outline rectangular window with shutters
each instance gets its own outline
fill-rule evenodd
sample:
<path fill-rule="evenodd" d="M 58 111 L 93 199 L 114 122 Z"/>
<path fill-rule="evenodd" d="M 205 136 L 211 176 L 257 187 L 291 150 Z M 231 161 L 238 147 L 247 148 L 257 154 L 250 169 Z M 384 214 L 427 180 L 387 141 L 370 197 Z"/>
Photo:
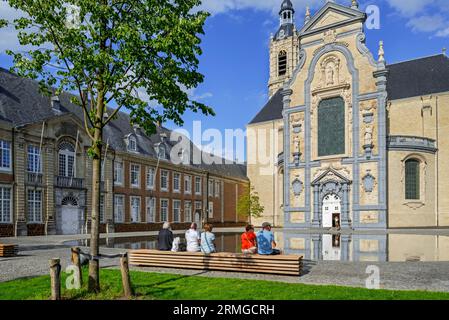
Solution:
<path fill-rule="evenodd" d="M 318 156 L 320 157 L 345 154 L 345 107 L 344 100 L 340 97 L 336 98 L 328 99 L 321 101 L 318 107 Z"/>

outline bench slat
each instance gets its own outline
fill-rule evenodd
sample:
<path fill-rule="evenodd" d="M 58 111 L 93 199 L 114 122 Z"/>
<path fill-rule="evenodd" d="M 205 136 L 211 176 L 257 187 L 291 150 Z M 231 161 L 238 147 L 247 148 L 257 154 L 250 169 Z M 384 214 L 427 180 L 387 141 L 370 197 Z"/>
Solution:
<path fill-rule="evenodd" d="M 239 263 L 260 264 L 265 264 L 272 265 L 270 264 L 280 265 L 278 264 L 287 265 L 298 265 L 300 262 L 300 260 L 278 262 L 280 261 L 250 259 L 232 258 L 213 258 L 204 256 L 202 257 L 184 257 L 166 256 L 150 255 L 132 254 L 132 257 L 136 258 L 153 259 L 163 259 L 166 261 L 197 261 L 205 263 L 209 261 L 214 261 L 229 262 L 238 261 Z"/>
<path fill-rule="evenodd" d="M 264 269 L 244 268 L 222 267 L 213 267 L 206 269 L 213 271 L 227 271 L 238 272 L 259 273 L 274 274 L 285 275 L 289 275 L 296 276 L 300 275 L 300 270 L 289 271 L 271 270 Z M 167 268 L 180 269 L 180 267 L 169 266 L 162 264 L 155 264 L 147 263 L 145 264 L 137 264 L 138 266 L 151 267 L 158 267 Z M 186 269 L 205 270 L 204 266 L 196 266 L 186 265 L 181 268 Z"/>
<path fill-rule="evenodd" d="M 253 259 L 259 259 L 280 260 L 296 260 L 304 258 L 298 255 L 272 255 L 274 256 L 268 255 L 254 255 L 234 253 L 213 253 L 211 254 L 207 254 L 207 256 L 214 257 L 233 257 L 231 258 L 240 257 L 247 257 Z M 205 254 L 200 252 L 176 252 L 166 251 L 148 250 L 140 249 L 138 250 L 131 250 L 130 252 L 137 254 L 141 253 L 142 254 L 151 254 L 164 255 L 185 256 L 205 256 Z"/>
<path fill-rule="evenodd" d="M 302 260 L 302 256 L 293 255 L 267 256 L 229 253 L 216 253 L 206 255 L 202 253 L 161 251 L 151 250 L 129 250 L 130 265 L 134 265 L 148 267 L 156 267 L 186 269 L 209 270 L 223 271 L 246 272 L 299 276 L 303 267 Z"/>
<path fill-rule="evenodd" d="M 225 263 L 217 261 L 213 262 L 214 261 L 205 263 L 200 261 L 170 261 L 151 259 L 133 258 L 129 260 L 131 264 L 148 263 L 152 263 L 164 265 L 172 265 L 178 268 L 181 268 L 186 265 L 193 265 L 210 267 L 213 266 L 227 266 L 237 268 L 241 268 L 245 267 L 252 268 L 264 269 L 281 270 L 286 270 L 299 269 L 302 265 L 298 263 L 297 265 L 277 265 L 273 264 L 269 265 L 252 264 L 237 262 Z"/>

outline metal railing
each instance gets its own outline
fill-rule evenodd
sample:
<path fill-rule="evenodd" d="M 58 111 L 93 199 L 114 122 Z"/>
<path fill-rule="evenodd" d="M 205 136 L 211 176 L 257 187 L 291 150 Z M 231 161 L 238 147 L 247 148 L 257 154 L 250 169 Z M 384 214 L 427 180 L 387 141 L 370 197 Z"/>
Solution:
<path fill-rule="evenodd" d="M 43 174 L 41 173 L 27 172 L 26 175 L 26 183 L 29 184 L 38 185 L 42 185 L 43 183 Z"/>
<path fill-rule="evenodd" d="M 84 179 L 71 177 L 56 176 L 55 179 L 55 186 L 63 188 L 67 188 L 82 189 L 84 188 Z"/>

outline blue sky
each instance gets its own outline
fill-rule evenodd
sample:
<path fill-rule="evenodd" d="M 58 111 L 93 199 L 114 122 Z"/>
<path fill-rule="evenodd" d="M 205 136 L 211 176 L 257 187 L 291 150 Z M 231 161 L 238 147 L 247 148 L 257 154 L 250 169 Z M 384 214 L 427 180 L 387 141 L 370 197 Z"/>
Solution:
<path fill-rule="evenodd" d="M 190 112 L 185 115 L 185 129 L 191 132 L 193 121 L 202 120 L 202 129 L 216 128 L 222 131 L 226 129 L 245 129 L 246 124 L 254 117 L 267 100 L 268 64 L 268 49 L 270 33 L 275 33 L 279 25 L 277 14 L 281 0 L 204 0 L 203 7 L 212 13 L 206 24 L 203 45 L 203 55 L 200 59 L 200 70 L 205 76 L 205 82 L 191 92 L 192 97 L 213 107 L 217 115 L 213 117 L 204 117 Z M 377 55 L 379 39 L 384 41 L 387 62 L 391 63 L 441 53 L 443 47 L 449 48 L 449 0 L 373 0 L 371 1 L 359 1 L 362 10 L 372 3 L 380 8 L 381 26 L 380 30 L 366 30 L 368 48 Z M 296 10 L 296 24 L 298 28 L 302 26 L 306 3 L 311 6 L 312 15 L 324 4 L 326 0 L 292 0 Z M 2 31 L 0 35 L 0 66 L 9 68 L 11 60 L 3 54 L 4 49 L 13 44 L 13 33 Z M 1 2 L 0 7 L 0 16 L 11 16 L 11 12 Z M 336 0 L 341 4 L 350 5 L 351 0 Z M 174 128 L 169 122 L 166 126 Z"/>

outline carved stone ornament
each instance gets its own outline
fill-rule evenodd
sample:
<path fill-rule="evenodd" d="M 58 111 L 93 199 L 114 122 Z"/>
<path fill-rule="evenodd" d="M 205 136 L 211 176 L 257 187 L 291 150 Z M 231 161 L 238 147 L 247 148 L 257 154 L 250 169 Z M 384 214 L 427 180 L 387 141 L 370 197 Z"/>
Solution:
<path fill-rule="evenodd" d="M 367 193 L 372 193 L 374 190 L 376 183 L 376 179 L 371 173 L 369 169 L 367 172 L 367 173 L 362 179 L 364 191 Z"/>
<path fill-rule="evenodd" d="M 326 31 L 325 31 L 323 36 L 323 40 L 325 44 L 335 43 L 337 39 L 337 34 L 336 30 L 328 30 Z"/>
<path fill-rule="evenodd" d="M 296 178 L 292 183 L 292 187 L 294 195 L 296 196 L 300 196 L 303 190 L 303 182 L 298 179 L 300 178 Z"/>

